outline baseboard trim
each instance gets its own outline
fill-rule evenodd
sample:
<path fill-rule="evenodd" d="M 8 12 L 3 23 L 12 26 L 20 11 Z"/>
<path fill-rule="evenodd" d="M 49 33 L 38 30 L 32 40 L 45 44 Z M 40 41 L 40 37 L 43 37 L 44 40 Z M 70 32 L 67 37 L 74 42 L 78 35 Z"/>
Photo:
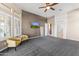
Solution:
<path fill-rule="evenodd" d="M 0 49 L 0 52 L 8 48 L 9 47 L 4 47 L 6 48 Z"/>
<path fill-rule="evenodd" d="M 31 37 L 27 39 L 32 39 L 41 37 L 43 36 L 34 36 L 36 37 Z"/>

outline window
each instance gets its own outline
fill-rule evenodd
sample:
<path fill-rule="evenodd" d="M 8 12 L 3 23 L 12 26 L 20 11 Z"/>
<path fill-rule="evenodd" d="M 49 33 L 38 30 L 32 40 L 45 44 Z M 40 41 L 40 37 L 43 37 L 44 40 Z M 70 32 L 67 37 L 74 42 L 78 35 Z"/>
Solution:
<path fill-rule="evenodd" d="M 12 17 L 14 17 L 13 21 L 14 19 L 13 23 L 14 21 L 14 36 L 18 36 L 21 35 L 21 13 L 20 13 L 15 10 L 14 11 L 14 16 Z"/>
<path fill-rule="evenodd" d="M 14 17 L 14 36 L 19 36 L 20 34 L 20 18 L 16 17 Z"/>
<path fill-rule="evenodd" d="M 21 16 L 20 15 L 22 14 L 18 13 L 17 9 L 16 12 L 11 8 L 8 8 L 4 5 L 0 4 L 0 40 L 4 40 L 2 39 L 7 38 L 11 36 L 12 37 L 13 36 L 17 36 L 21 35 Z"/>
<path fill-rule="evenodd" d="M 3 16 L 0 15 L 0 39 L 4 38 L 4 26 L 5 24 L 4 23 Z"/>
<path fill-rule="evenodd" d="M 0 11 L 0 39 L 3 39 L 5 37 L 9 37 L 10 35 L 10 26 L 11 25 L 10 22 L 11 24 L 10 19 L 11 21 L 10 17 L 11 19 L 10 15 L 9 15 L 6 13 L 2 11 Z"/>

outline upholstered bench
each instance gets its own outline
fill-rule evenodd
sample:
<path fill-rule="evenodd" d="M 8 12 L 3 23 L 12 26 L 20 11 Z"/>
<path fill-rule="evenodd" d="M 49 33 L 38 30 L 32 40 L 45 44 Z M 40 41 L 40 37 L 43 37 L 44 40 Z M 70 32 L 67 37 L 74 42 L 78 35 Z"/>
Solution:
<path fill-rule="evenodd" d="M 26 35 L 22 35 L 20 36 L 12 37 L 7 39 L 6 41 L 8 45 L 8 47 L 14 47 L 16 52 L 16 47 L 22 43 L 23 41 L 28 40 L 28 36 Z"/>
<path fill-rule="evenodd" d="M 21 38 L 8 38 L 6 41 L 8 45 L 8 47 L 14 47 L 16 51 L 16 48 L 19 44 L 20 46 L 21 41 Z"/>

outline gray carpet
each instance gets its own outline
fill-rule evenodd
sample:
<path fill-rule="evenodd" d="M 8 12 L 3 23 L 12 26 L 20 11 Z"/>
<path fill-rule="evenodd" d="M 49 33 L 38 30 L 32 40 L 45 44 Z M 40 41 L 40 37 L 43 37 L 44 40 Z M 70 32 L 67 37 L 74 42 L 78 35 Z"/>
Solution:
<path fill-rule="evenodd" d="M 9 48 L 1 52 L 0 51 L 1 54 L 0 55 L 3 56 L 79 56 L 79 40 L 78 42 L 76 41 L 69 40 L 65 39 L 63 39 L 52 37 L 40 37 L 38 38 L 29 40 L 24 42 L 19 46 L 18 46 L 16 51 L 15 52 L 14 48 Z"/>

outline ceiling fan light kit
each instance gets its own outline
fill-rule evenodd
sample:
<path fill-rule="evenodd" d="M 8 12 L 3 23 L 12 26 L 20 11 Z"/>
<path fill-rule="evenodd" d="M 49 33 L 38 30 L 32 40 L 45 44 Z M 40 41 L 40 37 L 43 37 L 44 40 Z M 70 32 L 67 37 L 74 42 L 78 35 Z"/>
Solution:
<path fill-rule="evenodd" d="M 41 8 L 45 8 L 44 12 L 46 12 L 48 9 L 55 10 L 53 7 L 54 6 L 58 4 L 59 3 L 46 3 L 46 5 L 42 7 L 38 7 Z"/>
<path fill-rule="evenodd" d="M 47 8 L 46 6 L 46 9 L 50 9 L 49 5 Z"/>

